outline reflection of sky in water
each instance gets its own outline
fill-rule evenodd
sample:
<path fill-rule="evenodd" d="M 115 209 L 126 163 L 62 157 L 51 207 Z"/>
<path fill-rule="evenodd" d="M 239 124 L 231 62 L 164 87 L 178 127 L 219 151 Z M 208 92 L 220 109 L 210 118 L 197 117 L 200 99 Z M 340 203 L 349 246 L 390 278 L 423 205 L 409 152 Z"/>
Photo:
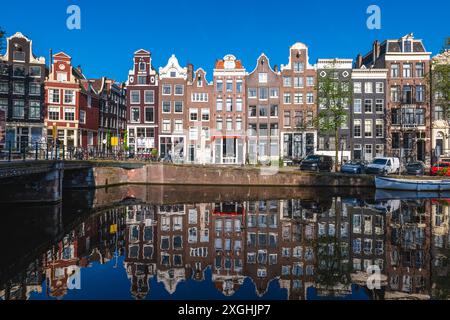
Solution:
<path fill-rule="evenodd" d="M 253 300 L 287 300 L 287 290 L 280 287 L 279 282 L 275 280 L 271 281 L 265 295 L 259 298 L 255 291 L 255 287 L 250 278 L 246 278 L 238 290 L 232 296 L 227 297 L 216 289 L 212 280 L 212 275 L 211 268 L 207 268 L 205 272 L 205 281 L 197 281 L 190 279 L 179 283 L 176 290 L 172 295 L 167 292 L 162 282 L 158 282 L 155 276 L 149 280 L 150 289 L 146 299 L 151 300 Z M 133 300 L 130 290 L 130 282 L 128 278 L 124 266 L 124 257 L 119 257 L 117 267 L 118 268 L 114 268 L 116 261 L 112 260 L 102 265 L 96 262 L 92 263 L 90 267 L 81 269 L 81 290 L 69 290 L 64 297 L 65 300 L 93 300 L 97 299 L 108 300 Z M 353 287 L 352 294 L 334 299 L 354 300 L 355 299 L 369 299 L 364 292 Z M 33 292 L 30 296 L 30 300 L 41 300 L 56 299 L 47 296 L 46 291 L 47 287 L 45 281 L 42 284 L 42 293 Z M 330 299 L 330 297 L 324 297 L 318 296 L 316 290 L 311 286 L 307 291 L 307 299 L 312 300 Z"/>

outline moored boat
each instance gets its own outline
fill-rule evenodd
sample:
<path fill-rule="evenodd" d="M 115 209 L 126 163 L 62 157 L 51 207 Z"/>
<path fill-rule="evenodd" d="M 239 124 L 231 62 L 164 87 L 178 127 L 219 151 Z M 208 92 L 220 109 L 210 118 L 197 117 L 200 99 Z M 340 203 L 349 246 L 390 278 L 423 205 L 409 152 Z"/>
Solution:
<path fill-rule="evenodd" d="M 410 179 L 403 179 L 380 177 L 376 177 L 375 180 L 376 188 L 379 189 L 393 190 L 416 191 L 420 192 L 441 191 L 450 191 L 450 180 L 432 180 Z"/>

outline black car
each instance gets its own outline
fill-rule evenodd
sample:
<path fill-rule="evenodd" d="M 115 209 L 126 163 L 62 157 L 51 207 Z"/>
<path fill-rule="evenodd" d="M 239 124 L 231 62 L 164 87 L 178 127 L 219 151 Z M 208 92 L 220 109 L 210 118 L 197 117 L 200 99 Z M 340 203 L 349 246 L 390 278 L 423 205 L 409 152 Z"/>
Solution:
<path fill-rule="evenodd" d="M 405 173 L 408 175 L 424 175 L 425 169 L 425 165 L 421 162 L 411 162 L 407 164 L 405 168 Z"/>
<path fill-rule="evenodd" d="M 331 172 L 333 164 L 333 160 L 331 156 L 317 155 L 309 155 L 311 156 L 307 156 L 304 160 L 303 159 L 300 165 L 300 170 L 305 171 L 317 171 L 315 172 L 324 171 Z"/>

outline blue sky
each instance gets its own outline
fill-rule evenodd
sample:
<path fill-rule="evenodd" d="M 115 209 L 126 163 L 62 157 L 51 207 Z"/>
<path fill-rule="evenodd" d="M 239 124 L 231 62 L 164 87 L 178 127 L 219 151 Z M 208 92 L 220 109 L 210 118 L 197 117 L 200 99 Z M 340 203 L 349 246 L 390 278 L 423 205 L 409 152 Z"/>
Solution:
<path fill-rule="evenodd" d="M 278 0 L 274 1 L 252 0 L 228 0 L 224 1 L 208 0 L 135 0 L 119 1 L 95 0 L 42 0 L 38 1 L 4 1 L 0 8 L 0 26 L 10 35 L 19 30 L 33 40 L 35 54 L 48 57 L 50 47 L 54 52 L 63 51 L 72 56 L 74 65 L 81 65 L 87 77 L 109 76 L 117 80 L 125 80 L 132 63 L 133 52 L 141 47 L 151 51 L 155 68 L 164 65 L 172 53 L 176 54 L 182 64 L 193 63 L 195 68 L 202 67 L 207 71 L 210 80 L 215 60 L 229 53 L 235 54 L 249 71 L 253 70 L 257 58 L 262 51 L 269 56 L 272 65 L 288 63 L 288 47 L 299 40 L 310 46 L 310 62 L 314 64 L 317 58 L 355 58 L 359 52 L 366 53 L 375 39 L 398 38 L 412 31 L 417 38 L 424 39 L 427 50 L 436 53 L 442 48 L 445 38 L 450 36 L 448 20 L 449 0 L 395 0 L 307 0 Z M 369 30 L 366 26 L 366 8 L 374 3 L 381 8 L 381 30 Z M 68 30 L 66 26 L 67 6 L 77 4 L 81 10 L 81 30 Z"/>

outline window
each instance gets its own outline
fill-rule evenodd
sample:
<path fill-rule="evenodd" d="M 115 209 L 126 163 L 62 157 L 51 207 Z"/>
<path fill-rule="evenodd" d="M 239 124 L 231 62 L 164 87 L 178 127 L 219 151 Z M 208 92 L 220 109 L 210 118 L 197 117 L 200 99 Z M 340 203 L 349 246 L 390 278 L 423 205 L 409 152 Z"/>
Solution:
<path fill-rule="evenodd" d="M 361 99 L 354 99 L 354 113 L 361 113 L 362 103 Z"/>
<path fill-rule="evenodd" d="M 24 100 L 14 100 L 13 103 L 13 118 L 18 118 L 23 119 L 24 117 L 24 111 L 25 107 Z"/>
<path fill-rule="evenodd" d="M 284 111 L 284 127 L 290 127 L 291 125 L 291 116 L 290 111 Z"/>
<path fill-rule="evenodd" d="M 154 122 L 154 107 L 146 107 L 145 110 L 145 122 Z"/>
<path fill-rule="evenodd" d="M 406 52 L 410 52 L 412 51 L 412 47 L 411 44 L 412 44 L 410 40 L 405 40 L 403 44 L 403 51 Z"/>
<path fill-rule="evenodd" d="M 41 93 L 41 85 L 38 83 L 33 83 L 33 82 L 29 84 L 29 94 L 32 95 L 40 95 Z"/>
<path fill-rule="evenodd" d="M 231 80 L 227 80 L 226 83 L 226 91 L 228 92 L 232 92 L 233 90 L 233 81 Z"/>
<path fill-rule="evenodd" d="M 256 117 L 257 115 L 256 106 L 249 106 L 249 117 Z"/>
<path fill-rule="evenodd" d="M 444 110 L 442 106 L 436 106 L 434 112 L 435 116 L 435 120 L 444 120 Z"/>
<path fill-rule="evenodd" d="M 291 102 L 291 94 L 289 93 L 284 93 L 284 103 L 286 104 L 290 104 Z"/>
<path fill-rule="evenodd" d="M 23 82 L 16 82 L 16 80 L 13 84 L 13 93 L 15 94 L 19 94 L 23 95 L 25 92 L 25 87 Z"/>
<path fill-rule="evenodd" d="M 403 65 L 403 77 L 407 78 L 411 77 L 411 64 L 407 63 L 406 63 L 404 64 Z"/>
<path fill-rule="evenodd" d="M 181 120 L 175 120 L 174 127 L 174 131 L 177 132 L 182 132 L 183 130 L 183 121 Z M 197 129 L 196 127 L 195 129 Z"/>
<path fill-rule="evenodd" d="M 146 63 L 144 62 L 140 62 L 139 65 L 139 71 L 145 71 L 146 69 Z"/>
<path fill-rule="evenodd" d="M 143 85 L 146 84 L 147 77 L 145 76 L 140 76 L 136 77 L 138 78 L 138 83 L 139 85 Z"/>
<path fill-rule="evenodd" d="M 59 120 L 59 116 L 60 108 L 58 107 L 48 107 L 48 116 L 49 120 Z"/>
<path fill-rule="evenodd" d="M 259 106 L 259 116 L 262 117 L 267 117 L 268 115 L 267 110 L 267 106 Z"/>
<path fill-rule="evenodd" d="M 257 96 L 257 92 L 256 88 L 249 88 L 248 91 L 248 98 L 256 98 Z"/>
<path fill-rule="evenodd" d="M 209 121 L 210 119 L 210 113 L 209 109 L 202 109 L 202 121 Z"/>
<path fill-rule="evenodd" d="M 365 123 L 364 136 L 367 138 L 371 138 L 372 136 L 372 120 L 367 120 L 366 118 Z"/>
<path fill-rule="evenodd" d="M 273 123 L 271 124 L 270 125 L 270 135 L 273 137 L 278 137 L 278 125 L 277 123 Z M 275 153 L 270 153 L 273 154 Z"/>
<path fill-rule="evenodd" d="M 376 99 L 375 104 L 375 108 L 377 113 L 383 113 L 384 111 L 384 100 L 382 99 Z"/>
<path fill-rule="evenodd" d="M 75 102 L 75 94 L 73 90 L 64 90 L 64 104 L 74 104 Z"/>
<path fill-rule="evenodd" d="M 216 120 L 216 129 L 218 130 L 222 130 L 223 128 L 223 120 L 219 118 L 219 119 Z"/>
<path fill-rule="evenodd" d="M 399 76 L 399 64 L 392 64 L 391 67 L 391 77 L 394 78 L 398 78 Z"/>
<path fill-rule="evenodd" d="M 294 104 L 302 104 L 303 102 L 303 94 L 301 93 L 295 93 L 294 96 Z"/>
<path fill-rule="evenodd" d="M 411 104 L 412 102 L 412 87 L 410 85 L 406 85 L 404 86 L 403 87 L 402 98 L 402 102 L 406 104 Z"/>
<path fill-rule="evenodd" d="M 146 90 L 145 92 L 145 96 L 144 100 L 146 104 L 153 104 L 154 102 L 154 91 L 152 90 Z"/>
<path fill-rule="evenodd" d="M 285 77 L 287 76 L 283 77 L 283 86 L 286 87 L 291 87 L 292 85 L 292 78 L 290 77 Z"/>
<path fill-rule="evenodd" d="M 62 82 L 66 82 L 67 80 L 67 73 L 65 72 L 57 72 L 57 81 Z"/>
<path fill-rule="evenodd" d="M 259 83 L 267 83 L 267 73 L 259 73 Z"/>
<path fill-rule="evenodd" d="M 243 84 L 241 80 L 237 80 L 236 83 L 236 92 L 238 93 L 242 93 L 243 88 Z"/>
<path fill-rule="evenodd" d="M 365 99 L 365 103 L 364 107 L 365 109 L 365 113 L 372 113 L 372 109 L 373 101 L 372 99 Z"/>
<path fill-rule="evenodd" d="M 226 130 L 229 131 L 233 130 L 233 120 L 229 118 L 226 121 Z"/>
<path fill-rule="evenodd" d="M 25 67 L 23 66 L 18 65 L 14 65 L 13 70 L 13 76 L 16 77 L 25 77 Z"/>
<path fill-rule="evenodd" d="M 312 76 L 307 76 L 307 86 L 314 86 L 314 77 Z"/>
<path fill-rule="evenodd" d="M 304 70 L 304 64 L 301 62 L 294 62 L 294 72 L 303 72 Z"/>
<path fill-rule="evenodd" d="M 383 120 L 379 119 L 377 119 L 376 122 L 376 137 L 379 138 L 383 138 L 384 132 L 384 125 Z"/>
<path fill-rule="evenodd" d="M 221 80 L 217 80 L 216 85 L 216 91 L 218 92 L 222 92 L 223 90 L 223 81 Z"/>
<path fill-rule="evenodd" d="M 364 85 L 365 89 L 365 93 L 373 93 L 373 83 L 371 82 L 365 82 Z"/>
<path fill-rule="evenodd" d="M 268 98 L 268 88 L 264 87 L 260 87 L 259 90 L 259 99 L 262 100 L 267 100 Z"/>
<path fill-rule="evenodd" d="M 384 83 L 382 82 L 376 82 L 376 93 L 384 93 Z"/>
<path fill-rule="evenodd" d="M 241 98 L 237 98 L 239 99 L 236 99 L 236 111 L 238 112 L 242 112 L 243 110 L 243 103 Z"/>
<path fill-rule="evenodd" d="M 164 86 L 163 84 L 162 93 L 164 95 L 171 95 L 171 91 L 172 89 L 171 85 L 169 85 L 165 84 Z"/>
<path fill-rule="evenodd" d="M 384 145 L 382 144 L 378 144 L 376 145 L 375 154 L 376 152 L 375 157 L 383 157 L 384 155 Z"/>
<path fill-rule="evenodd" d="M 417 85 L 416 88 L 416 102 L 424 102 L 425 97 L 425 87 L 422 85 Z"/>
<path fill-rule="evenodd" d="M 50 89 L 49 92 L 49 102 L 52 103 L 59 103 L 60 101 L 60 93 L 59 89 Z"/>
<path fill-rule="evenodd" d="M 171 102 L 169 101 L 163 101 L 162 104 L 162 113 L 170 113 L 171 111 Z"/>
<path fill-rule="evenodd" d="M 362 91 L 361 82 L 354 82 L 353 86 L 354 92 L 355 93 L 362 93 Z"/>
<path fill-rule="evenodd" d="M 304 86 L 304 84 L 303 77 L 294 77 L 294 87 L 297 88 L 303 88 Z"/>
<path fill-rule="evenodd" d="M 30 101 L 30 105 L 29 116 L 30 119 L 40 119 L 41 115 L 41 105 L 39 101 Z"/>
<path fill-rule="evenodd" d="M 190 121 L 198 121 L 198 109 L 190 109 Z"/>
<path fill-rule="evenodd" d="M 0 81 L 0 93 L 8 93 L 9 89 L 9 86 L 7 81 Z"/>
<path fill-rule="evenodd" d="M 419 78 L 425 77 L 424 76 L 424 63 L 416 63 L 415 70 L 415 76 Z"/>
<path fill-rule="evenodd" d="M 228 112 L 232 112 L 233 110 L 232 98 L 227 98 L 226 103 L 226 111 Z"/>
<path fill-rule="evenodd" d="M 278 105 L 271 105 L 270 108 L 270 117 L 278 117 Z"/>
<path fill-rule="evenodd" d="M 311 111 L 307 111 L 306 122 L 308 127 L 313 127 L 313 112 Z M 307 139 L 308 142 L 308 133 L 306 137 Z"/>
<path fill-rule="evenodd" d="M 173 78 L 175 78 L 177 76 L 177 72 L 175 71 L 171 71 L 170 73 L 170 77 Z"/>
<path fill-rule="evenodd" d="M 132 107 L 134 108 L 131 108 L 131 121 L 134 122 L 139 122 L 140 120 L 140 109 L 136 107 Z"/>
<path fill-rule="evenodd" d="M 164 132 L 170 132 L 171 130 L 171 120 L 163 119 L 163 128 L 162 128 Z"/>
<path fill-rule="evenodd" d="M 37 66 L 31 66 L 29 69 L 29 73 L 30 77 L 41 77 L 41 67 Z"/>
<path fill-rule="evenodd" d="M 217 99 L 216 104 L 216 111 L 222 111 L 223 109 L 223 100 L 221 99 Z"/>
<path fill-rule="evenodd" d="M 270 98 L 278 98 L 279 96 L 279 92 L 278 88 L 270 88 Z"/>
<path fill-rule="evenodd" d="M 399 86 L 392 86 L 391 89 L 390 100 L 393 102 L 399 102 Z"/>
<path fill-rule="evenodd" d="M 307 104 L 313 104 L 314 102 L 314 98 L 313 93 L 307 93 L 306 100 Z"/>
<path fill-rule="evenodd" d="M 354 120 L 354 137 L 357 138 L 361 138 L 361 120 Z"/>
<path fill-rule="evenodd" d="M 372 154 L 373 146 L 370 144 L 366 144 L 365 147 L 365 156 L 370 159 L 372 158 Z"/>
<path fill-rule="evenodd" d="M 135 90 L 132 90 L 131 93 L 131 103 L 134 104 L 139 104 L 140 102 L 140 92 Z"/>
<path fill-rule="evenodd" d="M 299 128 L 303 126 L 303 112 L 301 111 L 295 111 L 294 117 L 295 122 L 295 126 Z"/>
<path fill-rule="evenodd" d="M 64 108 L 64 119 L 67 121 L 74 121 L 75 119 L 75 108 L 71 107 L 69 108 L 65 107 L 67 108 Z"/>
<path fill-rule="evenodd" d="M 236 119 L 236 131 L 241 131 L 242 129 L 242 119 Z"/>
<path fill-rule="evenodd" d="M 180 84 L 176 84 L 178 85 L 175 85 L 175 95 L 183 95 L 184 93 L 184 86 Z"/>
<path fill-rule="evenodd" d="M 177 113 L 182 113 L 183 111 L 183 101 L 175 101 L 174 104 L 174 112 Z"/>
<path fill-rule="evenodd" d="M 194 141 L 198 140 L 198 128 L 196 127 L 190 127 L 189 130 L 189 140 Z M 176 128 L 175 131 L 177 131 Z"/>

